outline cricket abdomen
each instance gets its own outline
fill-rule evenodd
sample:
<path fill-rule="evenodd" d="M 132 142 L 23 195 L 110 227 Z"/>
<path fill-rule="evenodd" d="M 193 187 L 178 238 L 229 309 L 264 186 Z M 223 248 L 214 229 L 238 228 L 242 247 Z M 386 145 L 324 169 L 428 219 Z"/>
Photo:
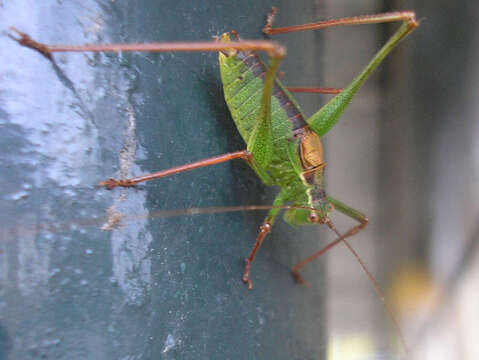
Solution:
<path fill-rule="evenodd" d="M 263 83 L 266 67 L 255 53 L 239 52 L 233 54 L 227 55 L 220 53 L 220 68 L 224 91 L 224 96 L 236 125 L 245 141 L 247 142 L 257 119 L 261 103 L 263 88 Z M 291 135 L 291 132 L 306 125 L 305 118 L 298 105 L 287 91 L 277 79 L 273 87 L 271 108 L 272 112 L 272 121 L 273 127 L 288 126 L 289 134 L 285 129 L 277 135 Z"/>
<path fill-rule="evenodd" d="M 255 53 L 249 52 L 228 51 L 219 55 L 220 69 L 225 99 L 236 126 L 244 140 L 247 143 L 257 122 L 261 105 L 263 90 L 263 82 L 266 71 L 266 67 Z M 294 141 L 294 132 L 306 126 L 305 117 L 298 105 L 280 82 L 276 79 L 272 92 L 271 107 L 273 142 L 273 157 L 270 164 L 266 169 L 275 183 L 282 186 L 298 179 L 298 173 L 292 165 L 288 156 L 288 146 Z M 227 35 L 223 35 L 222 41 L 228 41 Z"/>

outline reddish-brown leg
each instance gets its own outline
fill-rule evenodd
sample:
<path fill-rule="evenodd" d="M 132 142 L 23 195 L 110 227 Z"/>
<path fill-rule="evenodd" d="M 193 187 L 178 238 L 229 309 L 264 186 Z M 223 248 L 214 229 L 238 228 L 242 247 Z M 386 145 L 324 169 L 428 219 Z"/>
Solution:
<path fill-rule="evenodd" d="M 415 23 L 415 13 L 411 11 L 396 12 L 359 16 L 344 18 L 319 21 L 317 22 L 291 26 L 273 28 L 274 19 L 277 12 L 277 8 L 273 6 L 271 13 L 268 14 L 266 24 L 262 31 L 266 34 L 270 35 L 311 30 L 323 29 L 335 26 L 354 25 L 380 23 L 403 21 L 410 21 Z M 342 89 L 338 88 L 312 87 L 288 87 L 289 92 L 310 93 L 335 94 L 341 93 Z"/>
<path fill-rule="evenodd" d="M 311 23 L 282 27 L 273 28 L 272 25 L 278 8 L 273 7 L 272 12 L 268 14 L 266 24 L 262 31 L 266 34 L 269 35 L 294 32 L 323 29 L 336 26 L 369 24 L 405 21 L 413 23 L 417 23 L 414 11 L 402 11 L 369 15 L 356 16 L 336 19 L 324 20 Z"/>
<path fill-rule="evenodd" d="M 316 87 L 287 87 L 288 91 L 295 93 L 311 93 L 332 94 L 338 94 L 343 90 L 340 88 L 336 88 Z"/>
<path fill-rule="evenodd" d="M 52 53 L 57 52 L 155 52 L 214 52 L 231 50 L 250 51 L 265 51 L 271 59 L 282 59 L 286 54 L 286 49 L 282 46 L 271 41 L 255 40 L 248 40 L 225 42 L 174 42 L 152 43 L 110 44 L 96 44 L 74 45 L 65 44 L 51 45 L 40 43 L 34 40 L 27 34 L 18 30 L 14 27 L 10 27 L 10 32 L 9 37 L 16 41 L 23 46 L 29 47 L 39 52 L 48 58 L 52 60 Z"/>
<path fill-rule="evenodd" d="M 251 265 L 258 250 L 267 234 L 271 231 L 272 225 L 266 220 L 260 227 L 260 231 L 258 235 L 254 246 L 249 256 L 245 260 L 245 264 L 244 273 L 242 279 L 247 285 L 249 289 L 252 289 L 252 282 L 250 278 L 250 273 Z"/>
<path fill-rule="evenodd" d="M 407 344 L 398 322 L 392 310 L 386 301 L 385 297 L 378 284 L 362 259 L 346 239 L 356 234 L 367 226 L 368 222 L 368 217 L 361 217 L 361 213 L 356 213 L 360 216 L 356 218 L 360 223 L 343 234 L 339 233 L 332 222 L 328 220 L 327 225 L 337 234 L 338 238 L 321 249 L 312 255 L 293 266 L 292 273 L 296 281 L 301 284 L 304 282 L 298 271 L 303 267 L 316 259 L 341 242 L 343 242 L 358 262 L 372 284 L 389 317 L 393 323 L 406 352 L 408 352 Z"/>
<path fill-rule="evenodd" d="M 368 220 L 369 219 L 365 218 L 356 226 L 352 228 L 345 233 L 341 235 L 336 229 L 331 221 L 327 222 L 328 226 L 338 235 L 338 238 L 310 256 L 304 259 L 292 267 L 292 272 L 293 276 L 298 283 L 303 284 L 304 282 L 299 272 L 300 269 L 313 261 L 341 242 L 343 241 L 346 243 L 345 239 L 352 236 L 356 234 L 364 228 L 368 224 Z M 358 256 L 357 259 L 360 260 Z M 362 264 L 362 261 L 359 262 Z M 369 271 L 366 272 L 369 273 Z"/>
<path fill-rule="evenodd" d="M 121 179 L 117 180 L 111 178 L 101 182 L 97 185 L 103 186 L 110 190 L 118 186 L 123 187 L 130 187 L 134 186 L 138 183 L 160 178 L 179 173 L 199 168 L 217 164 L 236 159 L 242 159 L 247 161 L 251 161 L 251 154 L 246 150 L 229 153 L 206 159 L 201 160 L 196 162 L 179 166 L 153 173 L 129 179 Z"/>

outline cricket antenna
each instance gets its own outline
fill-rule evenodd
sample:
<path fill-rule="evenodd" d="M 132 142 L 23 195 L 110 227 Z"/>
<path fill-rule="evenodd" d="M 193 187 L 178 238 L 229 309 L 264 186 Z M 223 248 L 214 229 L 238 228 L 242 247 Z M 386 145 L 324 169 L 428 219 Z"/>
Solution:
<path fill-rule="evenodd" d="M 402 331 L 392 309 L 387 302 L 383 293 L 378 284 L 376 280 L 371 273 L 364 262 L 348 241 L 347 242 L 346 237 L 349 237 L 354 230 L 356 227 L 343 234 L 342 234 L 337 230 L 332 221 L 328 218 L 326 222 L 328 226 L 338 237 L 334 242 L 328 245 L 328 249 L 337 244 L 338 242 L 342 241 L 355 258 L 362 268 L 364 272 L 368 277 L 385 309 L 392 322 L 402 344 L 406 353 L 408 353 L 408 347 L 406 342 Z"/>
<path fill-rule="evenodd" d="M 239 205 L 237 206 L 203 207 L 199 208 L 185 208 L 156 210 L 148 212 L 136 214 L 124 214 L 114 209 L 110 208 L 106 209 L 106 215 L 96 217 L 84 218 L 78 218 L 73 221 L 65 222 L 61 223 L 57 222 L 48 222 L 40 224 L 26 224 L 21 227 L 23 231 L 31 231 L 36 232 L 44 230 L 53 233 L 69 230 L 72 227 L 97 227 L 102 230 L 107 231 L 111 231 L 125 226 L 129 221 L 133 221 L 141 219 L 153 219 L 214 214 L 255 211 L 263 211 L 273 209 L 297 209 L 312 210 L 310 206 L 290 205 Z"/>

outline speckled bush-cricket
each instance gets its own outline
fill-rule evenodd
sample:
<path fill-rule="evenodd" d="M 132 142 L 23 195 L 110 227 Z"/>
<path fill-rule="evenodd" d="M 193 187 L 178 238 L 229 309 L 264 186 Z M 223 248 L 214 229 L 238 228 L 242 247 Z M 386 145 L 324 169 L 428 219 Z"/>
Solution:
<path fill-rule="evenodd" d="M 338 235 L 337 239 L 294 266 L 291 271 L 298 282 L 302 282 L 299 272 L 301 268 L 342 241 L 358 260 L 379 293 L 378 289 L 365 266 L 346 240 L 366 226 L 369 221 L 365 215 L 330 196 L 326 193 L 323 182 L 325 164 L 320 137 L 333 127 L 354 95 L 371 73 L 394 47 L 418 25 L 413 12 L 406 11 L 322 21 L 308 24 L 278 28 L 272 27 L 274 10 L 268 17 L 264 33 L 271 35 L 289 32 L 311 30 L 343 25 L 354 25 L 402 21 L 400 27 L 377 53 L 356 78 L 325 105 L 307 119 L 285 86 L 276 77 L 282 59 L 286 54 L 286 49 L 279 44 L 269 41 L 242 40 L 232 31 L 233 41 L 228 33 L 221 35 L 216 42 L 183 42 L 136 44 L 61 45 L 45 45 L 32 40 L 29 36 L 14 29 L 17 35 L 16 39 L 20 44 L 33 48 L 52 60 L 54 52 L 73 51 L 93 51 L 218 52 L 221 76 L 225 99 L 235 123 L 246 144 L 246 149 L 221 155 L 150 174 L 129 179 L 109 179 L 99 183 L 110 190 L 118 186 L 130 187 L 142 182 L 235 159 L 242 159 L 248 162 L 264 184 L 272 186 L 279 186 L 280 190 L 262 225 L 253 248 L 246 260 L 242 280 L 251 288 L 251 266 L 256 253 L 272 227 L 280 211 L 286 207 L 284 218 L 290 225 L 325 224 Z M 333 208 L 357 221 L 358 225 L 341 234 L 335 227 L 329 216 Z M 331 93 L 337 92 L 326 88 L 307 89 L 301 88 L 289 90 Z M 255 52 L 265 52 L 270 60 L 267 66 L 261 62 Z"/>

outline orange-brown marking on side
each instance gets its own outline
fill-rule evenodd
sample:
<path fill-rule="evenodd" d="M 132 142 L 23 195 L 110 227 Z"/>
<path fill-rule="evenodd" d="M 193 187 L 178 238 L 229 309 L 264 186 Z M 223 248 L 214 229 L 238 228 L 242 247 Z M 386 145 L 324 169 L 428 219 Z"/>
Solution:
<path fill-rule="evenodd" d="M 313 132 L 308 130 L 302 136 L 300 144 L 300 155 L 303 166 L 305 170 L 307 170 L 324 167 L 325 163 L 323 157 L 323 148 L 321 143 L 320 138 L 317 134 Z"/>

